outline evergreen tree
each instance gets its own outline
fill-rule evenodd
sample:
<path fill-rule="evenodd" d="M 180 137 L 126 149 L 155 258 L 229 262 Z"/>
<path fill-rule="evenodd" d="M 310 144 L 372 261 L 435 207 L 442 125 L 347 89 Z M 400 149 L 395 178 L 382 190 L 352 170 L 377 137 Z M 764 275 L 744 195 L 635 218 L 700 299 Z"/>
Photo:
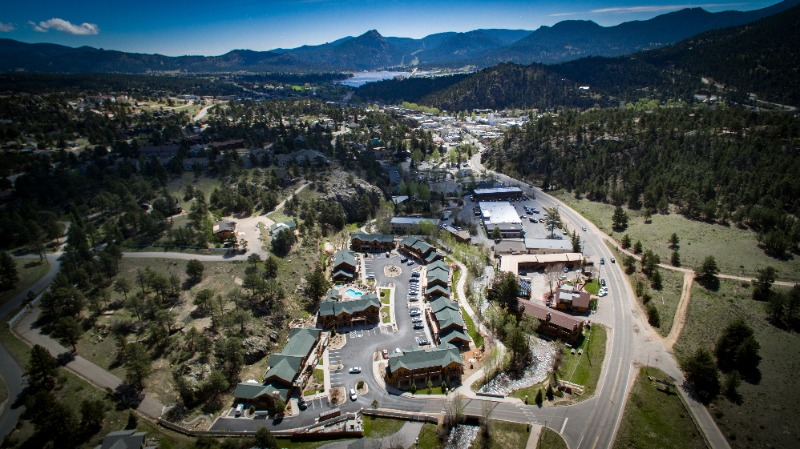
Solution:
<path fill-rule="evenodd" d="M 752 295 L 752 298 L 757 301 L 768 301 L 772 293 L 772 286 L 777 277 L 777 270 L 770 266 L 758 270 L 758 277 L 753 283 L 754 287 Z"/>
<path fill-rule="evenodd" d="M 631 240 L 630 236 L 626 233 L 627 234 L 624 234 L 621 240 L 621 246 L 623 249 L 627 249 L 631 247 Z"/>
<path fill-rule="evenodd" d="M 697 278 L 698 282 L 709 290 L 717 290 L 719 287 L 719 280 L 718 275 L 719 271 L 714 256 L 707 256 L 702 264 L 700 272 Z"/>
<path fill-rule="evenodd" d="M 13 288 L 19 280 L 19 277 L 15 262 L 11 256 L 5 252 L 0 252 L 0 289 L 4 290 Z"/>
<path fill-rule="evenodd" d="M 628 225 L 628 217 L 627 213 L 623 210 L 621 206 L 617 206 L 614 211 L 612 218 L 612 226 L 615 231 L 622 231 L 626 229 Z"/>
<path fill-rule="evenodd" d="M 641 241 L 637 240 L 634 245 L 633 248 L 634 255 L 635 254 L 641 254 L 642 252 L 642 245 Z"/>
<path fill-rule="evenodd" d="M 720 393 L 720 384 L 717 370 L 712 357 L 709 352 L 701 348 L 696 351 L 684 364 L 684 370 L 686 373 L 687 382 L 692 386 L 697 397 L 700 402 L 707 404 L 714 400 Z"/>
<path fill-rule="evenodd" d="M 670 248 L 676 250 L 678 249 L 679 245 L 679 241 L 680 241 L 676 233 L 673 233 L 670 238 Z"/>
<path fill-rule="evenodd" d="M 680 267 L 681 263 L 680 259 L 680 255 L 677 249 L 674 249 L 671 255 L 670 261 L 671 265 L 676 267 Z"/>
<path fill-rule="evenodd" d="M 51 390 L 55 387 L 58 374 L 59 364 L 56 358 L 51 355 L 48 350 L 39 345 L 34 345 L 31 350 L 27 367 L 27 383 L 32 389 Z"/>
<path fill-rule="evenodd" d="M 493 280 L 492 285 L 488 294 L 488 299 L 493 302 L 502 306 L 508 310 L 516 312 L 518 306 L 519 284 L 516 275 L 511 272 L 500 272 Z"/>
<path fill-rule="evenodd" d="M 204 270 L 204 265 L 198 259 L 192 259 L 187 262 L 186 269 L 186 273 L 189 278 L 193 283 L 197 283 L 201 281 L 203 276 Z"/>

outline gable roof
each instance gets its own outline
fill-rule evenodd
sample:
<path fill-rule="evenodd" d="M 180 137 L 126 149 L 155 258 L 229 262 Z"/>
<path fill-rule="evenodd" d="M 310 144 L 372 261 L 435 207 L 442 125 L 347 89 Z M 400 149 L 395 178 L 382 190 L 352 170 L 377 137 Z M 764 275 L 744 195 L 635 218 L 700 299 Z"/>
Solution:
<path fill-rule="evenodd" d="M 449 297 L 451 293 L 450 289 L 439 284 L 432 285 L 428 285 L 426 288 L 426 295 L 432 295 L 445 296 Z"/>
<path fill-rule="evenodd" d="M 281 354 L 303 357 L 307 356 L 316 343 L 321 331 L 317 329 L 297 327 L 289 330 L 289 340 L 281 352 Z"/>
<path fill-rule="evenodd" d="M 254 399 L 265 395 L 273 397 L 279 397 L 284 401 L 288 398 L 289 388 L 274 382 L 269 382 L 265 384 L 261 384 L 250 382 L 240 382 L 237 386 L 234 392 L 234 397 L 238 399 Z"/>
<path fill-rule="evenodd" d="M 449 308 L 446 308 L 434 314 L 437 321 L 438 321 L 440 329 L 450 327 L 448 326 L 455 325 L 462 329 L 466 326 L 460 313 Z"/>
<path fill-rule="evenodd" d="M 539 319 L 542 323 L 546 322 L 563 329 L 567 330 L 571 332 L 582 325 L 583 320 L 564 313 L 554 309 L 551 309 L 541 304 L 534 302 L 521 301 L 520 304 L 524 308 L 524 312 L 532 315 Z"/>
<path fill-rule="evenodd" d="M 427 350 L 414 350 L 405 352 L 401 354 L 393 354 L 389 356 L 388 367 L 390 373 L 393 373 L 400 369 L 404 368 L 410 370 L 435 367 L 443 367 L 455 362 L 463 366 L 464 363 L 457 348 L 447 345 L 441 345 L 433 349 Z"/>
<path fill-rule="evenodd" d="M 319 316 L 336 316 L 342 313 L 347 313 L 351 315 L 355 313 L 362 312 L 373 306 L 378 308 L 382 307 L 380 301 L 374 293 L 366 293 L 358 299 L 346 301 L 335 301 L 325 300 L 320 302 L 319 309 Z"/>
<path fill-rule="evenodd" d="M 361 232 L 356 232 L 351 236 L 351 240 L 359 240 L 365 242 L 373 242 L 388 243 L 393 242 L 393 236 L 390 234 L 369 234 Z"/>
<path fill-rule="evenodd" d="M 450 329 L 439 336 L 440 340 L 443 344 L 454 344 L 453 341 L 456 340 L 460 340 L 466 342 L 471 341 L 471 338 L 460 329 Z"/>
<path fill-rule="evenodd" d="M 348 250 L 338 250 L 334 255 L 333 266 L 334 270 L 341 265 L 344 264 L 348 265 L 352 267 L 356 267 L 357 263 L 356 258 L 356 253 L 352 251 Z"/>
<path fill-rule="evenodd" d="M 96 449 L 141 449 L 143 446 L 146 433 L 142 432 L 138 432 L 134 429 L 129 430 L 125 430 L 109 432 L 103 439 L 101 445 L 97 446 Z"/>
<path fill-rule="evenodd" d="M 438 298 L 430 303 L 431 310 L 434 314 L 442 310 L 449 309 L 455 311 L 459 311 L 460 309 L 458 305 L 455 301 L 450 300 L 447 298 Z"/>

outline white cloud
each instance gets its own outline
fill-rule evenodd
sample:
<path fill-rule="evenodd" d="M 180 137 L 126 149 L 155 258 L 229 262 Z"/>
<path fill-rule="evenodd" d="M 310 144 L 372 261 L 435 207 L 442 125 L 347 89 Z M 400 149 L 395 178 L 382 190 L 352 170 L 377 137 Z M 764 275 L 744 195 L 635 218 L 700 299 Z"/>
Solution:
<path fill-rule="evenodd" d="M 37 24 L 33 22 L 29 22 L 35 31 L 40 32 L 47 32 L 51 29 L 74 35 L 95 35 L 99 33 L 99 27 L 95 24 L 85 22 L 79 25 L 73 24 L 68 21 L 58 18 L 52 18 L 46 21 L 42 21 Z"/>
<path fill-rule="evenodd" d="M 15 27 L 13 23 L 6 23 L 0 22 L 0 32 L 10 32 L 15 30 Z"/>
<path fill-rule="evenodd" d="M 588 11 L 574 12 L 567 12 L 550 14 L 551 17 L 555 17 L 570 16 L 584 14 L 618 14 L 635 13 L 658 12 L 678 10 L 688 8 L 712 8 L 740 6 L 747 3 L 708 3 L 706 4 L 684 4 L 662 5 L 648 5 L 624 7 L 615 7 L 596 9 Z"/>

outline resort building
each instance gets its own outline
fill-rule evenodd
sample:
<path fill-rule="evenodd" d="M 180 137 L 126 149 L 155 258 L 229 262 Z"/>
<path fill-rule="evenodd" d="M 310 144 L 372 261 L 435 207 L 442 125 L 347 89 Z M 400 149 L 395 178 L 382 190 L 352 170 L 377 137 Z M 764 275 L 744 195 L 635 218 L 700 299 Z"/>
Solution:
<path fill-rule="evenodd" d="M 351 250 L 359 252 L 387 252 L 392 251 L 395 247 L 394 239 L 392 235 L 384 234 L 370 234 L 358 232 L 351 235 Z"/>
<path fill-rule="evenodd" d="M 533 316 L 539 320 L 540 324 L 537 330 L 539 333 L 563 340 L 568 342 L 576 340 L 582 333 L 584 324 L 584 320 L 545 306 L 535 301 L 521 301 L 520 306 L 524 312 Z"/>
<path fill-rule="evenodd" d="M 407 351 L 400 354 L 393 354 L 389 356 L 386 374 L 386 383 L 401 389 L 411 389 L 412 384 L 416 384 L 417 388 L 424 388 L 429 382 L 435 386 L 445 383 L 450 387 L 460 384 L 464 366 L 459 350 L 451 345 L 441 345 L 435 348 L 427 350 L 417 350 Z"/>
<path fill-rule="evenodd" d="M 339 250 L 334 254 L 331 278 L 334 282 L 338 282 L 342 283 L 347 282 L 353 282 L 357 276 L 359 264 L 357 255 L 354 251 L 346 250 Z"/>
<path fill-rule="evenodd" d="M 317 327 L 324 329 L 346 327 L 360 324 L 375 325 L 380 324 L 380 312 L 381 304 L 379 298 L 373 293 L 364 293 L 354 289 L 346 289 L 343 295 L 349 298 L 344 298 L 340 292 L 332 288 L 324 300 L 320 302 L 317 320 Z"/>
<path fill-rule="evenodd" d="M 442 255 L 438 253 L 437 249 L 423 240 L 410 236 L 403 238 L 400 243 L 399 251 L 404 254 L 415 259 L 419 262 L 425 264 L 429 264 L 444 258 Z"/>

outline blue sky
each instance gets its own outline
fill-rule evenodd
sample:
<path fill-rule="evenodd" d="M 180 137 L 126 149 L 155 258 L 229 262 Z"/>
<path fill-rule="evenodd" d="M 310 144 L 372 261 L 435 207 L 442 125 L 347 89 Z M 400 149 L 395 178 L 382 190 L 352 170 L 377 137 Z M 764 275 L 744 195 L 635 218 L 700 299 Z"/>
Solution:
<path fill-rule="evenodd" d="M 27 42 L 49 42 L 72 46 L 87 46 L 133 52 L 173 55 L 219 55 L 234 49 L 266 50 L 320 44 L 350 35 L 355 36 L 375 28 L 384 36 L 419 38 L 429 34 L 446 31 L 467 31 L 480 28 L 534 29 L 569 19 L 593 20 L 604 27 L 626 21 L 647 19 L 657 15 L 687 7 L 702 7 L 710 11 L 759 9 L 778 2 L 777 0 L 686 2 L 679 0 L 587 0 L 565 1 L 517 0 L 408 0 L 360 0 L 356 1 L 334 0 L 146 0 L 115 2 L 92 0 L 55 1 L 51 0 L 7 0 L 0 13 L 0 38 L 9 38 Z"/>

